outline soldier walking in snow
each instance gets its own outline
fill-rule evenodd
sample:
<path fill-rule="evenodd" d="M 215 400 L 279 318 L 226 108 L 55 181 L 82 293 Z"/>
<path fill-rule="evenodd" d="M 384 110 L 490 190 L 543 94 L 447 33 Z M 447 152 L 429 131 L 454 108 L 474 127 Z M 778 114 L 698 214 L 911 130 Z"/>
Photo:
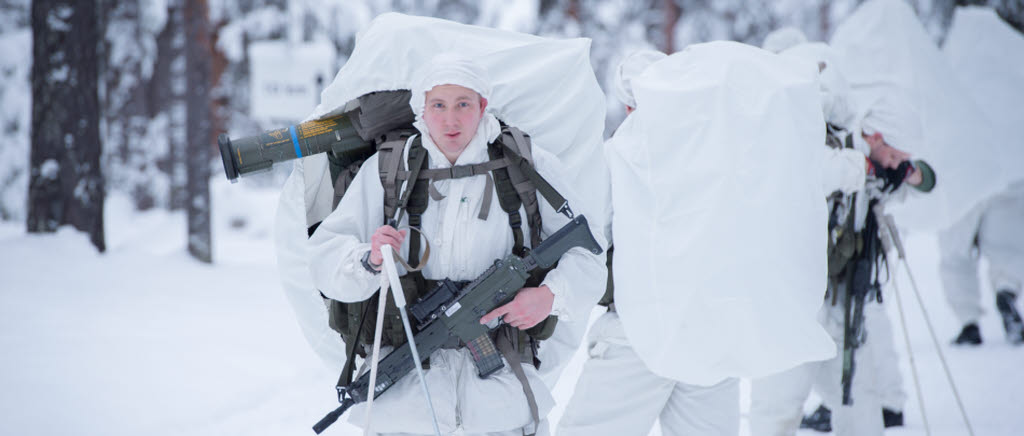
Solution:
<path fill-rule="evenodd" d="M 408 272 L 403 281 L 412 297 L 424 295 L 436 280 L 470 281 L 510 252 L 521 253 L 569 221 L 541 199 L 538 217 L 528 212 L 530 205 L 520 203 L 506 213 L 508 194 L 516 198 L 518 192 L 489 165 L 495 164 L 495 152 L 509 137 L 487 106 L 492 89 L 486 70 L 472 60 L 453 54 L 442 54 L 421 68 L 414 80 L 410 105 L 416 115 L 416 133 L 402 140 L 385 159 L 380 151 L 363 164 L 337 207 L 310 237 L 311 270 L 314 282 L 327 298 L 352 303 L 368 300 L 376 292 L 381 263 L 380 246 L 390 245 L 403 256 L 427 260 L 420 237 L 429 243 L 429 260 L 420 272 Z M 582 298 L 585 290 L 600 288 L 606 269 L 600 258 L 578 247 L 567 252 L 555 268 L 520 291 L 512 302 L 482 317 L 482 324 L 500 319 L 507 325 L 498 329 L 514 344 L 518 355 L 497 372 L 485 378 L 478 375 L 470 352 L 458 338 L 431 354 L 425 376 L 441 433 L 505 435 L 548 434 L 545 416 L 554 404 L 550 392 L 537 373 L 537 341 L 550 335 L 556 321 L 573 322 L 566 308 Z M 432 420 L 414 373 L 404 377 L 376 400 L 372 413 L 373 431 L 383 434 L 429 434 Z M 560 179 L 558 159 L 538 147 L 532 147 L 532 164 L 538 173 L 568 199 L 574 194 Z M 387 225 L 397 205 L 391 191 L 407 186 L 414 185 L 404 219 Z M 384 329 L 384 345 L 397 347 L 403 339 L 401 327 Z M 361 425 L 365 403 L 355 405 L 350 419 Z M 384 166 L 408 160 L 409 171 L 391 171 Z M 419 156 L 424 177 L 409 176 Z M 359 335 L 363 347 L 373 335 Z M 407 228 L 419 230 L 410 236 Z M 387 311 L 388 323 L 395 317 Z"/>
<path fill-rule="evenodd" d="M 1020 231 L 1020 226 L 1024 219 L 1024 181 L 1018 181 L 1003 192 L 977 206 L 962 219 L 940 234 L 942 284 L 949 304 L 964 327 L 953 342 L 960 345 L 978 345 L 982 343 L 982 337 L 977 323 L 983 312 L 979 287 L 979 263 L 982 258 L 988 260 L 988 274 L 991 286 L 996 293 L 996 306 L 1001 317 L 1007 340 L 1014 345 L 1024 344 L 1024 325 L 1015 304 L 1024 280 L 1024 232 Z"/>
<path fill-rule="evenodd" d="M 660 376 L 649 370 L 628 341 L 620 319 L 616 311 L 611 286 L 601 303 L 609 308 L 591 327 L 587 349 L 589 358 L 583 369 L 573 394 L 559 423 L 557 432 L 558 436 L 591 435 L 646 435 L 656 419 L 660 420 L 663 435 L 732 435 L 737 433 L 739 424 L 738 379 L 732 378 L 708 387 L 689 384 Z M 666 57 L 664 53 L 652 50 L 641 50 L 631 54 L 622 60 L 615 72 L 615 95 L 626 107 L 627 115 L 637 106 L 630 81 L 638 76 L 651 64 Z M 611 241 L 610 217 L 605 236 Z M 613 136 L 609 141 L 622 140 Z"/>
<path fill-rule="evenodd" d="M 751 429 L 753 435 L 794 435 L 800 422 L 802 407 L 812 386 L 820 393 L 831 413 L 822 408 L 816 416 L 818 429 L 831 428 L 830 417 L 834 417 L 834 428 L 838 435 L 881 435 L 883 429 L 882 396 L 884 387 L 879 385 L 883 378 L 876 363 L 880 353 L 891 353 L 891 330 L 885 328 L 878 281 L 881 248 L 870 254 L 858 265 L 862 248 L 874 245 L 870 240 L 878 238 L 877 226 L 870 224 L 874 219 L 871 208 L 879 201 L 899 200 L 912 192 L 928 192 L 935 186 L 935 175 L 928 164 L 919 160 L 911 162 L 909 154 L 901 149 L 913 149 L 915 142 L 920 140 L 920 124 L 916 110 L 896 92 L 891 92 L 869 106 L 860 120 L 847 131 L 835 124 L 843 118 L 840 113 L 829 116 L 829 145 L 835 149 L 854 149 L 867 153 L 866 169 L 863 157 L 847 161 L 826 160 L 824 174 L 848 174 L 826 189 L 829 194 L 829 283 L 820 320 L 837 342 L 838 356 L 830 360 L 809 363 L 775 375 L 755 380 L 752 386 Z M 862 294 L 860 320 L 853 324 L 850 295 Z M 834 99 L 846 99 L 841 93 L 823 100 L 825 108 L 835 107 Z M 824 80 L 832 90 L 843 89 L 842 82 Z M 856 350 L 851 361 L 843 362 L 844 350 Z M 863 283 L 853 278 L 856 273 L 867 279 Z M 826 62 L 822 72 L 837 67 Z M 832 53 L 822 44 L 821 53 Z M 867 289 L 854 289 L 861 285 L 867 285 Z"/>

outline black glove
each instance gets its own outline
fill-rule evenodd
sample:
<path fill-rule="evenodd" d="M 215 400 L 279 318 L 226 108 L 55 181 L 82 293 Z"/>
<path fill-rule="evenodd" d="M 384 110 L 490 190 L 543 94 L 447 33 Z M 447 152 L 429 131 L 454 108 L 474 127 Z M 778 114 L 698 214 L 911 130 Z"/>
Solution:
<path fill-rule="evenodd" d="M 893 192 L 899 188 L 907 177 L 914 171 L 915 167 L 909 160 L 900 163 L 898 167 L 894 169 L 885 168 L 879 163 L 875 161 L 871 161 L 872 169 L 875 177 L 884 180 L 884 184 L 880 191 L 887 193 Z"/>

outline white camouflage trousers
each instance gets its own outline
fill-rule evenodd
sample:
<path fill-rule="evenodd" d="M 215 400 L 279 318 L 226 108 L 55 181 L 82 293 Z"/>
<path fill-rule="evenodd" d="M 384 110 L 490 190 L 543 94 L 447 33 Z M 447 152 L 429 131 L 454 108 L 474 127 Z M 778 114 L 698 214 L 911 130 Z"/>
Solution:
<path fill-rule="evenodd" d="M 881 338 L 888 337 L 888 347 L 892 345 L 892 332 L 882 327 L 877 327 L 879 318 L 885 315 L 884 309 L 872 301 L 865 306 L 864 321 L 867 332 L 865 343 L 858 348 L 854 356 L 855 371 L 851 388 L 852 405 L 842 405 L 843 327 L 843 310 L 841 305 L 833 306 L 827 303 L 822 308 L 822 324 L 837 343 L 837 357 L 824 361 L 810 362 L 773 375 L 753 380 L 751 390 L 750 427 L 752 436 L 792 436 L 796 434 L 803 412 L 803 405 L 813 387 L 832 411 L 832 427 L 834 436 L 881 436 L 884 429 L 881 410 L 882 380 L 878 371 L 878 354 L 883 352 L 887 342 Z M 884 383 L 899 383 L 900 408 L 904 397 L 898 365 L 890 365 L 900 381 L 888 381 Z M 886 378 L 893 378 L 891 372 Z"/>
<path fill-rule="evenodd" d="M 993 290 L 1000 291 L 1005 290 L 1019 296 L 1024 279 L 1024 182 L 976 207 L 963 218 L 939 235 L 941 254 L 941 276 L 943 286 L 948 302 L 962 324 L 977 322 L 983 313 L 978 273 L 978 258 L 975 254 L 974 241 L 977 240 L 977 253 L 988 260 L 989 281 Z"/>
<path fill-rule="evenodd" d="M 660 420 L 662 434 L 666 436 L 709 435 L 736 436 L 739 431 L 739 395 L 738 380 L 730 379 L 709 387 L 690 385 L 661 377 L 649 371 L 627 341 L 618 317 L 613 311 L 601 316 L 591 328 L 588 340 L 589 357 L 556 432 L 557 436 L 647 435 L 656 420 Z"/>

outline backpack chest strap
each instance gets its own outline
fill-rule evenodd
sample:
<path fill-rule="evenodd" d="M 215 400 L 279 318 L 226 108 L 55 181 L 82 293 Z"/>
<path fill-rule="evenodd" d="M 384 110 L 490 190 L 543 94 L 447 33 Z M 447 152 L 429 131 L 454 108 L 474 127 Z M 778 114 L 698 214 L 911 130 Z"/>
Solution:
<path fill-rule="evenodd" d="M 476 164 L 460 165 L 447 168 L 425 169 L 420 170 L 417 176 L 417 180 L 438 180 L 455 179 L 487 174 L 496 169 L 505 168 L 510 163 L 503 159 L 498 159 Z M 398 171 L 395 178 L 399 181 L 404 181 L 409 179 L 412 171 Z"/>

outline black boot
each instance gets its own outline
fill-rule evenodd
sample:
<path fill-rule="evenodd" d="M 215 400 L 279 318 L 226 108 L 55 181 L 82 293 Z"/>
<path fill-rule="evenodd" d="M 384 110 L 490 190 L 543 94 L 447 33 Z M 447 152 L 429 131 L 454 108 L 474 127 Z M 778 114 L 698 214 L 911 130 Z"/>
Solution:
<path fill-rule="evenodd" d="M 958 336 L 951 342 L 955 345 L 978 345 L 982 344 L 982 338 L 980 334 L 980 331 L 976 323 L 970 323 L 965 325 Z"/>
<path fill-rule="evenodd" d="M 884 427 L 886 428 L 895 427 L 903 427 L 903 415 L 902 411 L 897 411 L 883 407 L 882 411 Z"/>
<path fill-rule="evenodd" d="M 803 417 L 800 424 L 800 428 L 805 428 L 814 430 L 820 432 L 832 432 L 831 421 L 831 410 L 821 404 L 813 413 L 807 416 Z"/>
<path fill-rule="evenodd" d="M 998 310 L 1001 314 L 1008 341 L 1015 345 L 1024 343 L 1024 322 L 1021 318 L 1014 305 L 1016 297 L 1012 292 L 1004 290 L 996 293 L 996 303 Z"/>

